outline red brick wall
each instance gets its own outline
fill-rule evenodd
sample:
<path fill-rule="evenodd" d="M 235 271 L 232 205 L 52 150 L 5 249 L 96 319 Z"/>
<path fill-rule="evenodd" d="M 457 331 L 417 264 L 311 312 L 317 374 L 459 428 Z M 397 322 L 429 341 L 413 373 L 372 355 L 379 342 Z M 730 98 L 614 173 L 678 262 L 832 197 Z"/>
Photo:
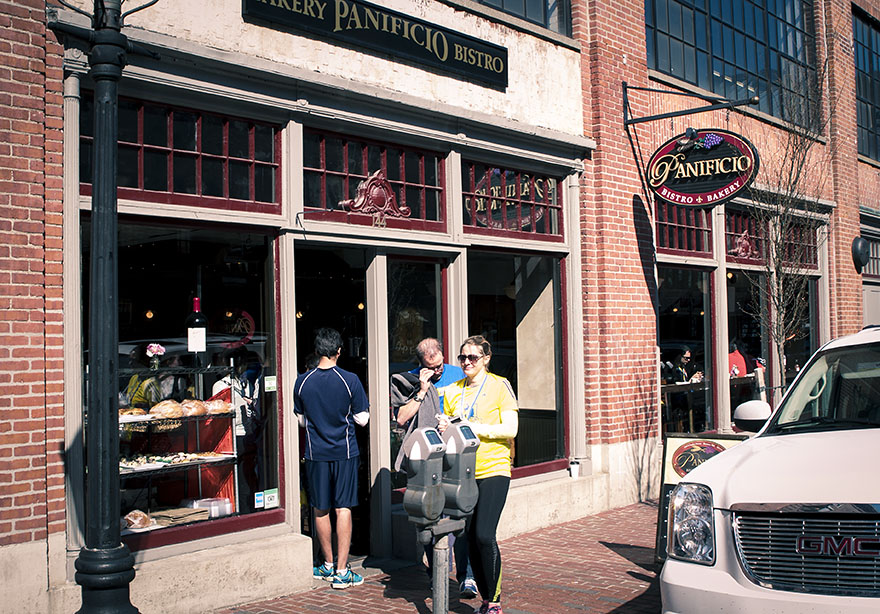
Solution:
<path fill-rule="evenodd" d="M 61 55 L 54 36 L 45 32 L 45 2 L 38 0 L 0 1 L 0 381 L 5 393 L 0 398 L 0 545 L 43 539 L 49 534 L 64 530 L 64 490 L 63 469 L 59 453 L 64 441 L 62 395 L 62 253 L 61 186 L 62 132 Z"/>
<path fill-rule="evenodd" d="M 647 432 L 655 420 L 658 395 L 656 383 L 655 332 L 653 253 L 651 234 L 653 212 L 640 186 L 639 171 L 623 124 L 622 81 L 646 86 L 643 0 L 602 1 L 588 0 L 588 27 L 580 30 L 584 66 L 588 67 L 584 82 L 586 132 L 596 140 L 597 148 L 587 166 L 583 184 L 581 216 L 582 234 L 582 266 L 584 273 L 585 376 L 588 444 L 611 443 L 635 439 Z"/>

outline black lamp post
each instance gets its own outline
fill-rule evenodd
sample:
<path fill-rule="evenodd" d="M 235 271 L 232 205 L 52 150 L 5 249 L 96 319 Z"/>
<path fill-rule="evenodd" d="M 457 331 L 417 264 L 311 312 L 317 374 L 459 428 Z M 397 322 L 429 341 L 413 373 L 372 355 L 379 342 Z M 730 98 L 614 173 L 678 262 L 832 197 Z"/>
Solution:
<path fill-rule="evenodd" d="M 63 33 L 90 42 L 90 74 L 94 82 L 94 142 L 91 241 L 88 380 L 87 384 L 88 410 L 85 423 L 87 455 L 85 544 L 75 561 L 76 581 L 82 588 L 82 605 L 79 614 L 126 614 L 139 612 L 130 602 L 129 586 L 134 577 L 134 557 L 120 539 L 119 452 L 117 399 L 118 377 L 118 350 L 117 175 L 118 85 L 128 52 L 152 54 L 131 44 L 121 32 L 124 15 L 157 3 L 153 0 L 123 14 L 120 0 L 95 0 L 91 30 L 57 22 L 49 26 Z M 79 13 L 88 14 L 62 0 L 58 0 L 65 6 Z"/>

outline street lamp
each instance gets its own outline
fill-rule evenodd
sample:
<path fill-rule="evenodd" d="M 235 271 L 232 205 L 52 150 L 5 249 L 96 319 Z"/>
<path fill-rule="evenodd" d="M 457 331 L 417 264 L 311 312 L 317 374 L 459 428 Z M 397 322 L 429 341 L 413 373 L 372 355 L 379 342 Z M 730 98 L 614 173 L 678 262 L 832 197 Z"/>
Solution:
<path fill-rule="evenodd" d="M 118 379 L 118 342 L 117 185 L 118 84 L 126 61 L 126 52 L 158 56 L 131 43 L 121 32 L 124 17 L 159 2 L 151 0 L 132 10 L 122 12 L 122 0 L 95 0 L 92 15 L 62 0 L 58 1 L 63 5 L 92 19 L 92 30 L 56 22 L 50 27 L 64 34 L 90 42 L 90 74 L 94 82 L 94 141 L 90 281 L 89 344 L 87 393 L 88 407 L 85 428 L 87 455 L 85 544 L 75 561 L 76 581 L 82 588 L 82 606 L 78 614 L 126 614 L 139 612 L 130 602 L 129 586 L 134 577 L 134 557 L 120 539 L 119 458 L 117 397 Z"/>

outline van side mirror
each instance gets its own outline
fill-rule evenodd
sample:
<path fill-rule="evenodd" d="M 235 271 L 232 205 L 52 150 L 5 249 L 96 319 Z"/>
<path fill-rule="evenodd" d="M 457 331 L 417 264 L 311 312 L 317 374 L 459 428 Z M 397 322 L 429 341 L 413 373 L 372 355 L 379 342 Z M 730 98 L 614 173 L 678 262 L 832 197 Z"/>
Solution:
<path fill-rule="evenodd" d="M 771 406 L 767 402 L 760 400 L 751 400 L 737 406 L 734 412 L 733 419 L 735 426 L 741 430 L 749 432 L 756 432 L 760 430 L 769 418 L 772 412 Z"/>

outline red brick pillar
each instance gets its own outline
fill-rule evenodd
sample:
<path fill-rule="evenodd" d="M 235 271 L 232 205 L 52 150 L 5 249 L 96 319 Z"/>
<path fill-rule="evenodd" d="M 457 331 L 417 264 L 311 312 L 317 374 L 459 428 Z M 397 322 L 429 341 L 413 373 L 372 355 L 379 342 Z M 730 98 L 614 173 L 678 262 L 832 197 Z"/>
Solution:
<path fill-rule="evenodd" d="M 64 531 L 64 475 L 60 452 L 64 442 L 62 393 L 63 337 L 61 292 L 62 234 L 61 201 L 62 134 L 61 51 L 54 36 L 45 28 L 45 2 L 38 0 L 0 1 L 0 379 L 4 390 L 0 404 L 0 545 L 47 539 L 48 534 Z"/>

